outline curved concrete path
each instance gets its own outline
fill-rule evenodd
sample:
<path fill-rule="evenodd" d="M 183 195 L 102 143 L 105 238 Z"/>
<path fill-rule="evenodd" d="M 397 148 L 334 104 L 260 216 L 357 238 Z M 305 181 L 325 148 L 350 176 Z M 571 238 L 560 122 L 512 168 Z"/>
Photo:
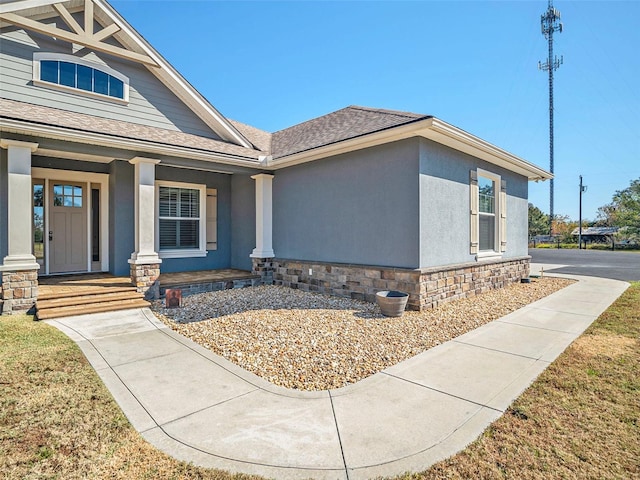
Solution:
<path fill-rule="evenodd" d="M 479 436 L 488 425 L 502 415 L 516 397 L 629 286 L 626 282 L 590 277 L 572 277 L 581 281 L 548 297 L 348 387 L 330 391 L 300 392 L 277 387 L 238 367 L 167 328 L 148 309 L 73 317 L 49 321 L 76 341 L 137 430 L 152 444 L 176 458 L 199 465 L 278 478 L 362 479 L 424 470 L 434 463 L 456 453 Z"/>

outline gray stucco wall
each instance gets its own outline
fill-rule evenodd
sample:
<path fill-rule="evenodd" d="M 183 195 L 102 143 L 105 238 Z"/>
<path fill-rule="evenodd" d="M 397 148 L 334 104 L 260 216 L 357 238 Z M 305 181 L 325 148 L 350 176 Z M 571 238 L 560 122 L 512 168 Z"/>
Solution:
<path fill-rule="evenodd" d="M 38 52 L 50 52 L 72 54 L 71 45 L 66 42 L 57 42 L 44 36 L 13 28 L 5 28 L 0 34 L 1 47 L 0 52 L 0 95 L 4 98 L 96 116 L 185 132 L 217 139 L 219 137 L 174 94 L 143 66 L 100 53 L 91 52 L 81 58 L 99 65 L 106 65 L 130 78 L 130 99 L 128 104 L 124 105 L 114 102 L 40 86 L 33 85 L 33 53 Z M 58 19 L 58 26 L 64 27 L 62 21 Z"/>
<path fill-rule="evenodd" d="M 255 247 L 256 234 L 255 225 L 255 182 L 250 175 L 242 175 L 237 174 L 231 176 L 231 267 L 244 270 L 252 270 L 252 262 L 250 255 Z"/>
<path fill-rule="evenodd" d="M 415 268 L 419 266 L 419 220 L 418 155 L 419 143 L 416 138 L 393 143 L 278 170 L 273 181 L 273 244 L 275 255 L 280 258 Z"/>
<path fill-rule="evenodd" d="M 8 255 L 8 188 L 7 165 L 7 149 L 0 149 L 0 263 L 4 257 Z"/>
<path fill-rule="evenodd" d="M 422 268 L 475 261 L 475 255 L 470 254 L 469 170 L 480 168 L 500 175 L 507 183 L 507 251 L 503 253 L 503 258 L 510 258 L 527 255 L 527 206 L 528 184 L 527 178 L 426 139 L 420 139 L 420 265 Z"/>
<path fill-rule="evenodd" d="M 109 192 L 109 273 L 120 276 L 128 276 L 130 272 L 128 262 L 135 247 L 135 212 L 133 207 L 134 203 L 134 166 L 125 161 L 116 160 L 110 163 Z"/>
<path fill-rule="evenodd" d="M 217 188 L 217 250 L 207 251 L 207 257 L 162 259 L 161 272 L 191 271 L 230 268 L 231 261 L 231 175 L 206 172 L 193 170 L 165 167 L 158 165 L 156 169 L 156 180 L 191 183 L 196 184 L 205 184 L 207 188 Z"/>

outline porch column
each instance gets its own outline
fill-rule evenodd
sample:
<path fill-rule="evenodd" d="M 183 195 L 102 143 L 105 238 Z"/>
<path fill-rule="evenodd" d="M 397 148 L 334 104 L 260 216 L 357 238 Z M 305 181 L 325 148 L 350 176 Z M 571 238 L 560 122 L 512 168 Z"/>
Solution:
<path fill-rule="evenodd" d="M 158 298 L 158 278 L 160 274 L 160 265 L 162 261 L 155 250 L 155 220 L 156 216 L 155 199 L 155 165 L 161 161 L 142 157 L 137 157 L 128 161 L 135 166 L 135 178 L 134 182 L 135 196 L 134 206 L 135 214 L 135 249 L 129 260 L 130 265 L 131 281 L 137 288 L 139 292 L 145 293 L 149 297 Z"/>
<path fill-rule="evenodd" d="M 273 175 L 267 174 L 260 174 L 250 177 L 256 181 L 256 247 L 253 251 L 250 257 L 255 258 L 272 258 L 275 256 L 272 245 L 272 183 Z"/>
<path fill-rule="evenodd" d="M 2 287 L 0 293 L 0 298 L 3 302 L 2 313 L 29 310 L 34 304 L 37 297 L 37 271 L 40 267 L 32 253 L 33 238 L 32 233 L 33 213 L 32 209 L 33 197 L 33 191 L 31 175 L 31 155 L 38 148 L 39 144 L 5 139 L 1 139 L 0 147 L 8 150 L 7 165 L 7 253 L 0 268 L 2 275 Z"/>

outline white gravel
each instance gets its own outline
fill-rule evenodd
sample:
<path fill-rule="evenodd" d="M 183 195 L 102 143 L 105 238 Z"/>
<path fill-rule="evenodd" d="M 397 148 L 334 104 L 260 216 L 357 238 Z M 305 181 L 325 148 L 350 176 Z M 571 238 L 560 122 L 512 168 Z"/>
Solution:
<path fill-rule="evenodd" d="M 180 309 L 164 309 L 162 302 L 155 302 L 153 308 L 158 317 L 171 328 L 221 356 L 277 385 L 300 390 L 318 390 L 338 388 L 358 381 L 399 362 L 505 315 L 566 286 L 573 281 L 546 277 L 532 280 L 532 284 L 515 284 L 509 287 L 449 303 L 435 309 L 422 312 L 407 311 L 399 318 L 385 318 L 375 304 L 295 290 L 286 287 L 264 286 L 205 293 L 185 297 Z"/>

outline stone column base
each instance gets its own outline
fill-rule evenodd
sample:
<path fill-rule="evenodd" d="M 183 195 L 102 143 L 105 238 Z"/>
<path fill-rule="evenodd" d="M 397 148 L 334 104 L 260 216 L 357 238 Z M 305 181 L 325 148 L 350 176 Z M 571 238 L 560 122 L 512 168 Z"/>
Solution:
<path fill-rule="evenodd" d="M 273 258 L 252 258 L 252 274 L 261 276 L 261 284 L 266 285 L 272 285 L 274 280 L 273 273 L 274 275 Z"/>
<path fill-rule="evenodd" d="M 148 264 L 140 264 L 130 263 L 130 276 L 132 284 L 136 287 L 138 292 L 144 294 L 146 300 L 154 299 L 158 299 L 160 294 L 159 289 L 160 263 Z"/>
<path fill-rule="evenodd" d="M 2 271 L 2 285 L 0 285 L 0 313 L 4 315 L 8 315 L 20 313 L 26 313 L 34 307 L 38 296 L 38 272 L 34 269 L 29 270 L 7 271 Z"/>

